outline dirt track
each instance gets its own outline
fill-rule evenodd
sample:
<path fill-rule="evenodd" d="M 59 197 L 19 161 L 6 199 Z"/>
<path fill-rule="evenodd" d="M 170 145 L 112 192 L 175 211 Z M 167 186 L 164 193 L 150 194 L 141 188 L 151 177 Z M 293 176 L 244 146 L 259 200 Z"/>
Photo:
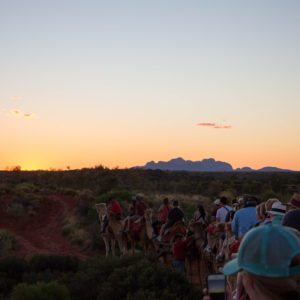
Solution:
<path fill-rule="evenodd" d="M 18 249 L 14 255 L 23 256 L 37 254 L 50 254 L 75 256 L 85 258 L 86 256 L 79 248 L 72 245 L 62 234 L 63 221 L 71 214 L 76 204 L 74 198 L 66 196 L 45 196 L 41 202 L 40 206 L 36 211 L 35 215 L 18 217 L 14 217 L 6 213 L 6 211 L 10 198 L 1 199 L 0 208 L 0 228 L 5 229 L 12 233 L 16 238 L 18 245 Z"/>

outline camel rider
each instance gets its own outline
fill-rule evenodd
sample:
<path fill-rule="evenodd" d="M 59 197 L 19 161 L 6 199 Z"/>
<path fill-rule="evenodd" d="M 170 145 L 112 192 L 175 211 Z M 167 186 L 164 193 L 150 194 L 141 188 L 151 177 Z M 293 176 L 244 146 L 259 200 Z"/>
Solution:
<path fill-rule="evenodd" d="M 174 200 L 173 203 L 173 207 L 170 211 L 168 215 L 168 220 L 165 226 L 165 230 L 172 227 L 176 222 L 181 221 L 183 220 L 184 216 L 184 215 L 183 211 L 179 208 L 179 204 L 177 200 Z"/>
<path fill-rule="evenodd" d="M 140 217 L 143 217 L 145 212 L 148 207 L 148 206 L 144 200 L 143 201 L 143 196 L 141 194 L 137 194 L 139 195 L 136 195 L 136 209 L 135 214 Z"/>
<path fill-rule="evenodd" d="M 160 233 L 158 237 L 158 240 L 161 241 L 162 236 L 167 233 L 172 226 L 177 222 L 180 221 L 182 221 L 184 217 L 184 214 L 182 210 L 178 207 L 179 205 L 178 201 L 177 200 L 173 200 L 173 207 L 169 212 L 167 220 L 167 223 L 161 227 Z"/>
<path fill-rule="evenodd" d="M 205 225 L 206 223 L 206 213 L 204 208 L 202 204 L 198 204 L 197 209 L 194 214 L 193 218 L 193 222 L 195 223 L 199 223 Z"/>
<path fill-rule="evenodd" d="M 124 233 L 127 233 L 130 228 L 130 222 L 134 220 L 135 222 L 139 222 L 142 217 L 144 217 L 145 210 L 149 207 L 148 206 L 143 200 L 143 197 L 140 193 L 132 198 L 132 200 L 131 204 L 129 208 L 129 215 L 124 221 L 124 230 L 123 228 Z"/>
<path fill-rule="evenodd" d="M 110 197 L 108 201 L 107 208 L 107 213 L 105 216 L 103 223 L 102 231 L 100 232 L 104 233 L 108 225 L 109 221 L 109 220 L 108 216 L 110 215 L 114 216 L 116 220 L 121 220 L 123 212 L 123 210 L 120 204 L 115 198 L 111 197 Z"/>
<path fill-rule="evenodd" d="M 169 211 L 170 213 L 171 207 L 169 204 L 169 200 L 170 199 L 166 198 L 162 200 L 164 201 L 163 202 L 159 208 L 158 212 L 159 214 L 158 219 L 161 224 L 165 224 L 167 222 Z"/>

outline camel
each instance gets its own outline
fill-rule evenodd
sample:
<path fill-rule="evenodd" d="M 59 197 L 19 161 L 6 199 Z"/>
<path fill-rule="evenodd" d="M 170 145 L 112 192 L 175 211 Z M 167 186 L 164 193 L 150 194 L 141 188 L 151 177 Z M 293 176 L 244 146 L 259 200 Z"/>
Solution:
<path fill-rule="evenodd" d="M 144 217 L 141 217 L 136 220 L 131 222 L 131 225 L 128 231 L 127 235 L 127 239 L 130 245 L 130 249 L 132 254 L 135 254 L 136 247 L 137 243 L 140 243 L 143 248 L 145 254 L 149 254 L 150 250 L 155 248 L 154 247 L 153 238 L 152 215 L 153 211 L 149 207 L 145 212 Z"/>
<path fill-rule="evenodd" d="M 113 214 L 112 214 L 108 216 L 108 225 L 106 228 L 104 233 L 101 233 L 104 243 L 105 244 L 106 256 L 109 256 L 111 250 L 112 256 L 115 256 L 115 249 L 116 241 L 117 241 L 120 251 L 122 255 L 125 254 L 125 247 L 123 247 L 122 236 L 123 225 L 121 220 L 117 220 Z M 107 210 L 106 205 L 105 203 L 98 203 L 100 204 L 96 204 L 96 209 L 100 223 L 101 229 L 103 225 L 104 218 L 107 214 Z"/>
<path fill-rule="evenodd" d="M 200 284 L 202 288 L 205 286 L 206 282 L 207 275 L 209 274 L 209 271 L 206 258 L 203 252 L 204 248 L 206 244 L 206 231 L 205 224 L 204 224 L 200 222 L 196 222 L 192 221 L 189 225 L 189 229 L 194 232 L 194 243 L 195 251 L 191 251 L 191 253 L 195 252 L 194 253 L 193 255 L 187 255 L 187 259 L 190 270 L 191 269 L 192 269 L 192 265 L 195 260 L 197 264 L 197 270 L 199 281 Z M 192 270 L 190 272 L 190 274 L 192 274 Z M 191 280 L 192 282 L 192 277 Z"/>
<path fill-rule="evenodd" d="M 157 255 L 160 261 L 166 265 L 171 265 L 173 256 L 171 250 L 174 237 L 178 234 L 183 235 L 187 234 L 186 233 L 187 228 L 184 222 L 180 221 L 177 221 L 173 226 L 166 231 L 165 230 L 162 236 L 161 241 L 159 241 L 157 246 L 156 247 L 158 251 Z"/>

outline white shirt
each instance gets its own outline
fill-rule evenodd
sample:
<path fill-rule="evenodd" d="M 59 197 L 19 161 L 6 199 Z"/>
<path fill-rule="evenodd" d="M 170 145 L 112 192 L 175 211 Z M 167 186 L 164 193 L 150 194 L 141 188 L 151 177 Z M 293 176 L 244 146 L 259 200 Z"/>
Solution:
<path fill-rule="evenodd" d="M 229 211 L 233 210 L 232 209 L 230 206 L 226 205 L 218 209 L 216 215 L 216 219 L 221 223 L 225 223 L 226 217 Z"/>

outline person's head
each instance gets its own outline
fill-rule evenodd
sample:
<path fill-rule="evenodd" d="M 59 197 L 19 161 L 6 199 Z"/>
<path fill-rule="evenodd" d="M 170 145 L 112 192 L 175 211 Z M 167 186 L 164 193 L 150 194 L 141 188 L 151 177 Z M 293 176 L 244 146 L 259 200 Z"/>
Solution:
<path fill-rule="evenodd" d="M 227 205 L 227 197 L 223 196 L 220 198 L 221 205 Z"/>
<path fill-rule="evenodd" d="M 266 211 L 270 211 L 272 207 L 272 205 L 276 202 L 281 202 L 276 198 L 271 198 L 267 200 L 265 204 Z"/>
<path fill-rule="evenodd" d="M 237 258 L 231 261 L 225 265 L 223 271 L 225 275 L 232 275 L 243 270 L 243 284 L 245 289 L 251 300 L 262 299 L 288 299 L 287 296 L 298 292 L 295 276 L 300 275 L 300 235 L 295 230 L 279 225 L 265 225 L 250 230 L 244 237 L 241 243 Z M 285 281 L 285 288 L 278 289 L 279 283 Z"/>
<path fill-rule="evenodd" d="M 178 207 L 179 203 L 178 200 L 173 200 L 172 203 L 173 207 Z"/>
<path fill-rule="evenodd" d="M 242 280 L 242 284 L 244 288 L 247 295 L 249 296 L 250 300 L 282 300 L 299 299 L 299 286 L 297 282 L 294 278 L 270 278 L 258 276 L 252 274 L 247 272 L 241 272 Z"/>
<path fill-rule="evenodd" d="M 286 226 L 291 227 L 299 231 L 300 233 L 300 209 L 293 209 L 286 213 L 286 214 L 283 219 L 282 224 L 282 225 Z"/>
<path fill-rule="evenodd" d="M 169 199 L 167 197 L 163 199 L 163 203 L 164 205 L 168 205 L 169 203 Z"/>
<path fill-rule="evenodd" d="M 232 207 L 233 211 L 237 211 L 239 208 L 239 204 L 236 202 L 232 204 Z"/>
<path fill-rule="evenodd" d="M 260 220 L 260 222 L 265 220 L 266 216 L 266 211 L 265 202 L 263 202 L 259 204 L 256 207 L 256 215 L 259 222 Z"/>
<path fill-rule="evenodd" d="M 277 201 L 273 203 L 271 209 L 268 211 L 267 212 L 271 217 L 278 216 L 284 216 L 286 212 L 287 208 L 285 204 L 284 206 L 281 202 Z"/>
<path fill-rule="evenodd" d="M 258 199 L 253 195 L 244 195 L 243 198 L 243 202 L 245 207 L 249 207 L 253 206 L 252 207 L 257 205 L 258 201 Z"/>
<path fill-rule="evenodd" d="M 197 207 L 200 214 L 204 219 L 206 215 L 205 210 L 202 204 L 198 204 L 198 206 Z"/>
<path fill-rule="evenodd" d="M 218 197 L 215 201 L 214 199 L 214 204 L 218 209 L 221 205 L 221 202 L 219 198 Z"/>
<path fill-rule="evenodd" d="M 290 200 L 287 204 L 288 205 L 290 210 L 293 209 L 295 209 L 300 208 L 300 195 L 299 193 L 295 193 L 295 195 L 294 193 Z"/>
<path fill-rule="evenodd" d="M 239 198 L 238 196 L 237 202 L 239 206 L 239 208 L 242 208 L 244 205 L 244 198 L 245 197 L 241 196 Z"/>
<path fill-rule="evenodd" d="M 136 196 L 133 196 L 131 199 L 131 202 L 134 206 L 136 203 Z"/>
<path fill-rule="evenodd" d="M 138 201 L 142 201 L 144 197 L 143 196 L 142 194 L 137 194 L 136 197 L 137 202 Z"/>

